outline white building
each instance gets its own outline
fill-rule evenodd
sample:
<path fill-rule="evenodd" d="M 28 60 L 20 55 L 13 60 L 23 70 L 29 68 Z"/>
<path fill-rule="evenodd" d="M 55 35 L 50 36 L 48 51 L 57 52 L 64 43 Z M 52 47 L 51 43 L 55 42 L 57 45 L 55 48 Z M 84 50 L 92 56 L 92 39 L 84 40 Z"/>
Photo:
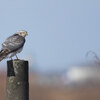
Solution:
<path fill-rule="evenodd" d="M 72 66 L 74 67 L 70 67 L 63 76 L 62 78 L 65 85 L 66 84 L 77 84 L 90 83 L 88 82 L 92 83 L 90 82 L 95 83 L 96 83 L 100 82 L 100 66 Z"/>

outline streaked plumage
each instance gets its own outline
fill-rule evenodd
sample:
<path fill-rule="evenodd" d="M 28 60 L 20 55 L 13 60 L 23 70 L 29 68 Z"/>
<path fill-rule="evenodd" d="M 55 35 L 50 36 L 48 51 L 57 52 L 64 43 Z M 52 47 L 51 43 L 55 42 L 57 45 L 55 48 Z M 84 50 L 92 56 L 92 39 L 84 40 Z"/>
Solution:
<path fill-rule="evenodd" d="M 11 58 L 14 56 L 16 56 L 16 54 L 21 52 L 23 48 L 25 41 L 25 37 L 27 34 L 27 32 L 25 31 L 21 31 L 17 32 L 13 35 L 7 38 L 5 42 L 3 43 L 2 44 L 2 48 L 0 52 L 0 61 L 3 60 L 3 59 L 8 57 Z"/>

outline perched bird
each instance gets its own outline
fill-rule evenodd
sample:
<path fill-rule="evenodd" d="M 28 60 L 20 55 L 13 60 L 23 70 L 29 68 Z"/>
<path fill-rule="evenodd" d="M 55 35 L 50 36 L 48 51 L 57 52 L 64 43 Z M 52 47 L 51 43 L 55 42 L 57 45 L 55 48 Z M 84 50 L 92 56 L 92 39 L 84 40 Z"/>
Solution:
<path fill-rule="evenodd" d="M 24 31 L 22 30 L 17 32 L 16 33 L 9 37 L 8 37 L 4 43 L 2 43 L 2 48 L 0 52 L 0 61 L 1 61 L 6 58 L 11 58 L 12 61 L 12 57 L 15 56 L 16 56 L 17 60 L 18 58 L 16 54 L 21 52 L 23 48 L 25 42 L 25 38 L 27 34 L 28 36 L 27 31 Z"/>

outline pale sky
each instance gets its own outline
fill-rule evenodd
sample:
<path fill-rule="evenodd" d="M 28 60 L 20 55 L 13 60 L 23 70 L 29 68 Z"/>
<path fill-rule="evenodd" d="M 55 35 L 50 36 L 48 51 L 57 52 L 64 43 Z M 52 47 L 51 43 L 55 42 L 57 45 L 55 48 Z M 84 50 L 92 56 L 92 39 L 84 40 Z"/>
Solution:
<path fill-rule="evenodd" d="M 95 52 L 99 55 L 100 55 L 100 49 L 99 45 L 100 41 L 100 0 L 0 0 L 0 44 L 10 35 L 14 33 L 19 30 L 27 30 L 29 35 L 26 38 L 26 43 L 22 53 L 18 54 L 18 55 L 20 59 L 26 59 L 30 61 L 31 68 L 43 71 L 50 70 L 58 70 L 63 69 L 68 66 L 72 64 L 83 62 L 86 60 L 85 55 L 87 51 L 91 50 Z M 0 63 L 1 65 L 5 63 L 6 63 L 7 59 L 1 62 Z"/>

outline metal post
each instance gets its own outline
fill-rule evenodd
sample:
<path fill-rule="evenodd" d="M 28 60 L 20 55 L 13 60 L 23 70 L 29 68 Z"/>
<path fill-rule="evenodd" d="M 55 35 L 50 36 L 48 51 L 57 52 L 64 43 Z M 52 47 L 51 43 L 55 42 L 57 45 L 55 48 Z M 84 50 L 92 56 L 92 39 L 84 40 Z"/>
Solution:
<path fill-rule="evenodd" d="M 9 60 L 11 61 L 7 61 L 7 85 L 6 89 L 7 87 L 6 92 L 6 97 L 7 99 L 5 100 L 29 100 L 29 90 L 28 75 L 28 61 L 20 60 Z"/>

